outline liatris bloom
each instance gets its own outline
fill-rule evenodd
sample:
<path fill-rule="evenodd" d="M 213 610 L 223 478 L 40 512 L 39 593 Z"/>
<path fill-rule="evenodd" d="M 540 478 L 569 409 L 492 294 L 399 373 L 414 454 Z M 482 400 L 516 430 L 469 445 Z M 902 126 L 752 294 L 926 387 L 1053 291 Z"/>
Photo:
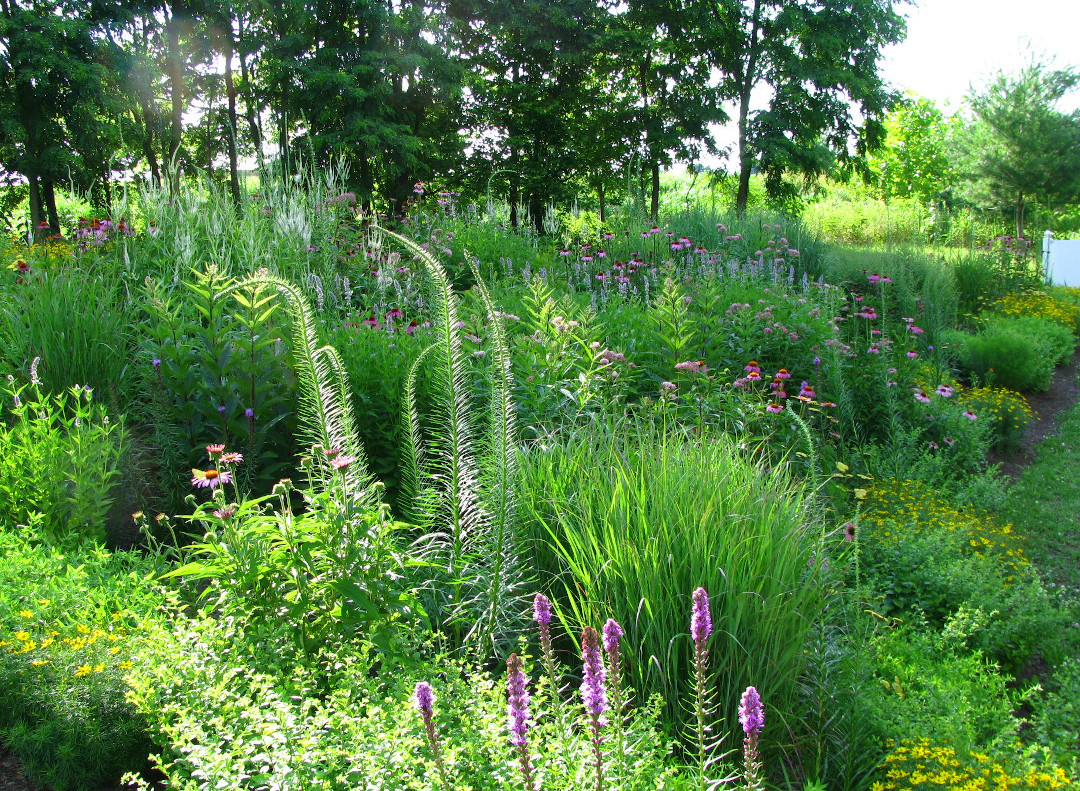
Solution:
<path fill-rule="evenodd" d="M 707 786 L 707 769 L 706 720 L 708 713 L 707 688 L 708 661 L 707 642 L 713 630 L 708 594 L 702 586 L 693 591 L 690 632 L 694 645 L 695 714 L 697 723 L 696 733 L 699 765 L 699 786 L 703 791 Z"/>
<path fill-rule="evenodd" d="M 589 719 L 597 778 L 596 791 L 601 791 L 604 787 L 604 773 L 602 743 L 603 739 L 601 730 L 606 723 L 605 712 L 609 709 L 605 684 L 605 671 L 600 649 L 599 636 L 594 628 L 590 626 L 584 629 L 582 636 L 583 681 L 581 687 L 582 701 Z"/>
<path fill-rule="evenodd" d="M 618 621 L 609 618 L 602 629 L 603 647 L 607 658 L 608 678 L 608 685 L 610 689 L 613 715 L 612 721 L 615 745 L 615 759 L 622 777 L 626 777 L 625 745 L 623 728 L 624 724 L 622 713 L 625 704 L 622 685 L 622 668 L 620 639 L 625 635 Z"/>
<path fill-rule="evenodd" d="M 507 661 L 507 680 L 508 692 L 507 725 L 510 736 L 510 742 L 518 751 L 518 756 L 525 787 L 528 791 L 535 791 L 535 786 L 531 757 L 528 750 L 527 735 L 530 720 L 529 705 L 530 700 L 527 688 L 527 678 L 523 671 L 523 660 L 516 654 L 512 654 Z"/>
<path fill-rule="evenodd" d="M 760 777 L 761 769 L 757 748 L 760 734 L 764 726 L 764 713 L 760 696 L 755 687 L 750 686 L 745 691 L 741 699 L 739 710 L 739 720 L 745 734 L 744 745 L 744 783 L 743 788 L 749 791 L 755 791 L 762 788 L 762 782 Z"/>
<path fill-rule="evenodd" d="M 551 701 L 557 718 L 566 761 L 570 763 L 572 759 L 568 751 L 571 728 L 560 696 L 561 690 L 559 673 L 556 667 L 550 629 L 552 617 L 551 602 L 545 595 L 537 593 L 534 599 L 533 616 L 538 625 L 540 633 L 541 654 L 550 689 Z"/>
<path fill-rule="evenodd" d="M 412 700 L 414 705 L 421 715 L 425 733 L 428 743 L 431 749 L 444 786 L 447 790 L 451 787 L 447 780 L 440 747 L 435 729 L 433 706 L 435 699 L 434 691 L 429 683 L 424 680 L 416 684 Z"/>

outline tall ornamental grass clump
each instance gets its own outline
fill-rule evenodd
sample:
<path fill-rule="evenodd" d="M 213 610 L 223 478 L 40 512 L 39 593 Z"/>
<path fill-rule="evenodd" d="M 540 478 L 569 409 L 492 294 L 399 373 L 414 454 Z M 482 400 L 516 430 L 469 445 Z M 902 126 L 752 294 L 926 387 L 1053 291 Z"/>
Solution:
<path fill-rule="evenodd" d="M 806 494 L 780 469 L 764 470 L 747 461 L 724 437 L 691 438 L 675 432 L 625 424 L 619 432 L 587 431 L 548 447 L 538 447 L 522 455 L 521 505 L 532 532 L 532 553 L 538 568 L 558 575 L 549 580 L 567 631 L 576 635 L 582 626 L 613 616 L 626 630 L 628 679 L 642 700 L 658 692 L 669 702 L 666 715 L 672 725 L 690 727 L 689 714 L 673 704 L 679 685 L 691 676 L 692 648 L 684 623 L 689 604 L 687 592 L 704 585 L 711 593 L 715 633 L 709 651 L 718 711 L 736 711 L 740 693 L 753 683 L 770 700 L 778 715 L 770 720 L 770 742 L 788 742 L 783 730 L 795 728 L 796 680 L 803 666 L 803 643 L 823 604 L 814 559 L 819 530 L 805 521 Z"/>

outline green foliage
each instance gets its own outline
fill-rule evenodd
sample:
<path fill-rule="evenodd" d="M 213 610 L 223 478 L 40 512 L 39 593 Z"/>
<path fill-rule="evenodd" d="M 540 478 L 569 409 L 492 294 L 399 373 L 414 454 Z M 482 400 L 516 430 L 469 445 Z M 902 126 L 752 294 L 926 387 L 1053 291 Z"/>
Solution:
<path fill-rule="evenodd" d="M 94 402 L 90 389 L 77 386 L 66 392 L 51 396 L 43 393 L 33 364 L 31 369 L 32 385 L 17 387 L 9 375 L 4 398 L 9 401 L 5 424 L 0 424 L 0 498 L 4 504 L 0 509 L 0 532 L 10 530 L 60 544 L 76 544 L 88 541 L 105 542 L 105 522 L 121 472 L 121 464 L 128 433 L 119 421 L 111 422 L 104 408 Z"/>
<path fill-rule="evenodd" d="M 0 291 L 0 357 L 8 369 L 27 371 L 32 358 L 39 358 L 38 375 L 47 390 L 58 393 L 77 384 L 89 386 L 103 399 L 125 409 L 135 400 L 130 388 L 135 379 L 130 361 L 136 355 L 138 310 L 124 284 L 113 273 L 94 268 L 83 270 L 71 266 L 70 260 L 47 263 L 29 255 L 30 271 L 24 275 L 4 273 L 4 287 Z"/>
<path fill-rule="evenodd" d="M 404 527 L 390 519 L 386 505 L 370 506 L 358 496 L 341 503 L 339 486 L 333 490 L 303 490 L 304 511 L 296 513 L 291 503 L 293 488 L 287 480 L 277 485 L 272 495 L 252 500 L 227 498 L 223 486 L 217 487 L 211 500 L 200 505 L 188 519 L 204 531 L 200 539 L 182 550 L 190 560 L 165 574 L 164 578 L 181 577 L 193 581 L 211 581 L 200 593 L 218 613 L 240 619 L 256 632 L 288 631 L 301 651 L 313 655 L 324 645 L 362 635 L 385 652 L 398 651 L 399 620 L 425 615 L 403 581 L 406 559 L 399 551 L 397 534 Z M 333 470 L 332 463 L 346 458 L 316 449 L 303 472 L 313 482 L 337 474 L 344 480 L 347 469 Z M 212 462 L 228 470 L 233 466 L 212 455 Z"/>
<path fill-rule="evenodd" d="M 790 719 L 796 695 L 794 682 L 804 663 L 802 648 L 810 625 L 821 611 L 821 593 L 810 558 L 816 550 L 817 532 L 806 520 L 802 494 L 778 468 L 767 474 L 742 458 L 722 436 L 688 439 L 673 429 L 669 434 L 624 422 L 608 431 L 586 429 L 523 455 L 522 505 L 534 537 L 531 550 L 538 569 L 555 571 L 553 598 L 568 632 L 613 616 L 626 629 L 626 654 L 633 685 L 643 695 L 660 692 L 668 702 L 666 718 L 673 724 L 684 719 L 674 700 L 690 674 L 690 643 L 674 636 L 686 634 L 690 609 L 689 592 L 702 585 L 710 593 L 715 630 L 710 655 L 719 712 L 734 712 L 743 689 L 753 683 L 770 702 L 773 728 Z M 733 730 L 731 720 L 721 732 Z"/>
<path fill-rule="evenodd" d="M 871 158 L 870 165 L 876 176 L 875 180 L 885 198 L 914 197 L 923 207 L 941 198 L 956 185 L 957 175 L 950 160 L 947 140 L 950 133 L 957 125 L 956 120 L 946 119 L 934 102 L 923 97 L 909 96 L 899 103 L 890 113 L 885 121 L 886 141 L 880 152 Z"/>
<path fill-rule="evenodd" d="M 1052 379 L 1056 354 L 1046 337 L 1027 334 L 1021 328 L 995 322 L 974 333 L 950 331 L 943 335 L 947 352 L 963 369 L 978 382 L 1025 392 L 1042 392 L 1048 388 Z"/>
<path fill-rule="evenodd" d="M 1016 737 L 1018 724 L 1012 715 L 1018 696 L 1007 688 L 1008 678 L 982 656 L 965 647 L 970 634 L 987 626 L 987 614 L 981 610 L 961 609 L 935 632 L 917 621 L 889 629 L 870 644 L 880 684 L 877 694 L 865 702 L 874 709 L 882 735 L 896 740 L 926 738 L 938 741 L 947 741 L 961 751 L 984 748 L 1003 738 Z"/>
<path fill-rule="evenodd" d="M 375 662 L 375 655 L 363 643 L 345 642 L 310 662 L 297 662 L 279 636 L 245 633 L 235 625 L 199 618 L 187 621 L 182 629 L 162 630 L 133 675 L 132 701 L 148 722 L 162 752 L 157 762 L 172 786 L 188 789 L 213 789 L 220 778 L 230 778 L 237 788 L 251 789 L 296 784 L 345 791 L 360 784 L 411 791 L 427 791 L 434 786 L 450 791 L 497 791 L 520 782 L 516 751 L 507 740 L 505 683 L 473 665 L 436 654 L 415 653 L 399 661 Z M 596 787 L 584 726 L 563 735 L 555 725 L 550 696 L 533 690 L 531 708 L 534 719 L 528 743 L 543 787 L 582 791 Z M 669 744 L 657 731 L 655 703 L 628 713 L 626 730 L 629 762 L 620 787 L 644 791 L 680 787 L 666 761 Z M 418 681 L 429 681 L 434 689 L 434 723 L 448 783 L 442 787 L 420 715 L 410 699 Z"/>
<path fill-rule="evenodd" d="M 1050 349 L 1052 363 L 1055 367 L 1067 364 L 1072 358 L 1076 348 L 1076 336 L 1068 327 L 1049 319 L 1036 316 L 1009 316 L 997 318 L 991 314 L 988 318 L 988 327 L 1027 336 L 1036 339 L 1040 345 Z"/>
<path fill-rule="evenodd" d="M 253 282 L 238 288 L 212 264 L 205 272 L 195 271 L 181 291 L 147 280 L 145 306 L 151 318 L 144 360 L 149 398 L 141 411 L 150 425 L 164 470 L 182 480 L 182 474 L 200 461 L 203 445 L 220 443 L 243 452 L 248 463 L 241 473 L 246 486 L 265 492 L 290 464 L 295 384 L 288 347 L 281 342 L 281 318 L 271 285 Z"/>
<path fill-rule="evenodd" d="M 1031 567 L 1023 549 L 1023 539 L 1016 535 L 1011 525 L 1003 525 L 986 514 L 954 507 L 921 483 L 888 481 L 875 484 L 862 517 L 862 567 L 868 574 L 877 597 L 875 609 L 885 615 L 916 616 L 941 629 L 956 613 L 981 611 L 985 616 L 965 634 L 969 644 L 1013 670 L 1021 668 L 1036 654 L 1054 662 L 1064 648 L 1054 635 L 1068 614 L 1056 607 Z"/>
<path fill-rule="evenodd" d="M 134 553 L 112 553 L 98 547 L 84 546 L 69 553 L 33 540 L 37 537 L 0 532 L 0 740 L 20 760 L 29 779 L 58 791 L 87 791 L 118 782 L 122 772 L 143 770 L 151 747 L 144 720 L 126 702 L 124 676 L 134 663 L 141 663 L 150 628 L 147 619 L 158 619 L 166 598 L 148 581 L 154 563 Z"/>
<path fill-rule="evenodd" d="M 403 236 L 376 228 L 404 246 L 425 271 L 431 283 L 434 324 L 434 342 L 413 362 L 404 396 L 406 418 L 405 449 L 410 517 L 425 531 L 428 557 L 441 566 L 446 579 L 431 587 L 442 624 L 449 626 L 458 641 L 474 643 L 484 656 L 496 652 L 520 608 L 518 589 L 525 573 L 518 561 L 516 534 L 517 422 L 512 401 L 513 385 L 510 352 L 502 317 L 474 266 L 475 286 L 486 320 L 493 369 L 489 402 L 490 415 L 485 426 L 474 417 L 477 395 L 470 392 L 456 297 L 446 273 L 435 257 Z M 427 420 L 422 426 L 414 393 L 418 371 L 426 356 L 432 358 L 432 408 Z"/>
<path fill-rule="evenodd" d="M 1030 202 L 1053 204 L 1074 201 L 1080 192 L 1080 110 L 1067 114 L 1056 109 L 1060 100 L 1080 84 L 1080 74 L 1071 69 L 1054 70 L 1033 58 L 1030 64 L 1015 75 L 998 74 L 981 92 L 974 92 L 970 99 L 976 121 L 961 144 L 968 154 L 963 166 L 972 179 L 972 198 L 982 205 L 1002 210 L 1015 218 L 1016 237 L 1025 237 L 1025 205 Z"/>

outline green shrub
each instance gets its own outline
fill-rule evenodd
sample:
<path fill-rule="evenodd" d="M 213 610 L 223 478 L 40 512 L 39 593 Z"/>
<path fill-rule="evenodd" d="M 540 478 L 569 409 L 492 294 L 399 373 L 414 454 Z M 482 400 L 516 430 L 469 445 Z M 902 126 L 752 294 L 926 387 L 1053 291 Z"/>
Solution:
<path fill-rule="evenodd" d="M 925 618 L 932 626 L 941 627 L 961 609 L 986 612 L 986 626 L 969 630 L 968 643 L 1012 670 L 1020 670 L 1036 653 L 1054 662 L 1063 649 L 1055 634 L 1068 617 L 1055 607 L 1024 554 L 1023 538 L 1015 535 L 1011 525 L 1002 524 L 985 512 L 955 508 L 920 481 L 879 481 L 870 489 L 861 519 L 860 545 L 863 569 L 867 572 L 882 614 Z"/>
<path fill-rule="evenodd" d="M 113 553 L 90 545 L 69 553 L 0 530 L 0 739 L 22 762 L 29 777 L 57 791 L 89 791 L 105 784 L 115 784 L 123 772 L 143 770 L 151 745 L 144 722 L 125 701 L 124 674 L 135 664 L 142 663 L 149 619 L 164 605 L 164 596 L 148 580 L 154 569 L 153 563 L 133 553 Z"/>
<path fill-rule="evenodd" d="M 946 333 L 945 338 L 949 353 L 957 359 L 963 369 L 981 383 L 1026 392 L 1042 392 L 1048 388 L 1053 375 L 1055 352 L 1045 339 L 1023 333 L 1011 327 L 991 325 L 976 334 L 954 331 Z"/>
<path fill-rule="evenodd" d="M 156 761 L 172 787 L 206 791 L 226 785 L 238 789 L 307 788 L 347 791 L 357 788 L 462 791 L 498 791 L 519 785 L 518 753 L 507 740 L 505 680 L 468 663 L 418 650 L 400 661 L 380 657 L 362 642 L 343 642 L 310 662 L 299 662 L 290 649 L 287 635 L 271 631 L 244 631 L 240 625 L 198 617 L 162 630 L 133 674 L 131 699 L 148 722 L 162 753 Z M 583 791 L 597 786 L 580 705 L 553 702 L 544 691 L 535 689 L 536 668 L 526 659 L 534 721 L 529 733 L 530 753 L 544 787 Z M 625 730 L 628 764 L 622 770 L 609 751 L 609 776 L 623 788 L 643 791 L 679 787 L 667 759 L 669 744 L 657 731 L 655 703 L 628 713 Z M 439 769 L 425 734 L 422 719 L 411 699 L 418 681 L 430 682 L 434 690 L 433 721 L 445 774 Z M 562 730 L 556 711 L 560 704 L 575 724 L 570 734 Z"/>
<path fill-rule="evenodd" d="M 684 716 L 674 702 L 690 671 L 690 642 L 672 636 L 686 633 L 691 591 L 701 585 L 711 593 L 716 630 L 709 664 L 718 670 L 714 685 L 720 712 L 734 712 L 743 689 L 752 684 L 770 701 L 775 728 L 795 710 L 796 680 L 804 662 L 803 641 L 823 605 L 812 562 L 819 531 L 805 521 L 803 493 L 779 467 L 768 473 L 743 458 L 724 436 L 690 437 L 626 423 L 609 432 L 589 428 L 523 455 L 520 494 L 524 514 L 530 526 L 534 562 L 541 573 L 552 573 L 553 598 L 568 632 L 578 634 L 582 626 L 612 617 L 625 626 L 633 685 L 645 696 L 657 691 L 668 701 L 667 718 L 674 725 Z"/>
<path fill-rule="evenodd" d="M 1050 319 L 1034 316 L 1006 316 L 998 318 L 991 315 L 988 324 L 989 328 L 1013 332 L 1037 339 L 1040 344 L 1048 347 L 1051 351 L 1053 364 L 1059 366 L 1067 364 L 1072 357 L 1076 347 L 1076 338 L 1074 333 L 1067 327 Z"/>
<path fill-rule="evenodd" d="M 962 391 L 957 401 L 965 410 L 977 416 L 977 422 L 990 428 L 993 434 L 993 447 L 1000 452 L 1012 455 L 1021 449 L 1027 428 L 1035 417 L 1029 404 L 1021 394 L 1006 388 L 982 387 Z"/>
<path fill-rule="evenodd" d="M 32 526 L 42 539 L 60 543 L 92 541 L 104 542 L 106 535 L 105 521 L 120 474 L 120 464 L 127 433 L 119 421 L 110 421 L 101 405 L 94 402 L 90 389 L 77 386 L 55 396 L 43 394 L 39 383 L 17 388 L 10 376 L 4 389 L 5 398 L 11 405 L 5 412 L 10 424 L 0 423 L 0 531 L 18 529 L 18 525 Z"/>

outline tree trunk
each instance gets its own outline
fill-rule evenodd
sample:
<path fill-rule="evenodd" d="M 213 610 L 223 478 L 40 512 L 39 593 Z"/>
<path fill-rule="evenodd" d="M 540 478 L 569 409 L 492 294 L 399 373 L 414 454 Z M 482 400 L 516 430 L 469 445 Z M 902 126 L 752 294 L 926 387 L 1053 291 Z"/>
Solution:
<path fill-rule="evenodd" d="M 1017 197 L 1016 210 L 1016 233 L 1017 239 L 1024 238 L 1024 213 L 1025 211 L 1024 196 L 1023 192 L 1019 192 Z"/>
<path fill-rule="evenodd" d="M 605 191 L 603 183 L 601 179 L 597 184 L 597 190 L 599 206 L 599 219 L 602 224 L 606 221 L 606 214 Z"/>
<path fill-rule="evenodd" d="M 48 216 L 49 230 L 49 235 L 56 235 L 60 234 L 60 222 L 56 205 L 54 186 L 52 179 L 48 178 L 42 178 L 42 195 Z"/>
<path fill-rule="evenodd" d="M 758 33 L 760 25 L 760 0 L 755 0 L 752 15 L 752 22 L 749 34 L 749 41 L 746 50 L 749 54 L 739 86 L 738 142 L 740 170 L 736 201 L 736 214 L 740 219 L 745 215 L 749 194 L 749 184 L 752 166 L 752 158 L 748 149 L 747 132 L 751 93 L 756 79 L 756 64 L 758 56 Z"/>
<path fill-rule="evenodd" d="M 264 163 L 261 128 L 256 118 L 255 102 L 246 59 L 246 51 L 244 33 L 243 15 L 239 14 L 237 18 L 238 30 L 238 56 L 241 78 L 241 83 L 244 87 L 245 116 L 257 158 L 259 169 L 263 169 Z"/>
<path fill-rule="evenodd" d="M 30 212 L 31 234 L 34 242 L 40 242 L 44 237 L 44 232 L 38 228 L 43 220 L 42 202 L 40 184 L 38 176 L 34 174 L 27 174 L 29 185 L 29 199 L 28 197 Z"/>
<path fill-rule="evenodd" d="M 658 156 L 653 156 L 651 162 L 651 192 L 650 215 L 651 219 L 654 224 L 658 222 L 659 201 L 660 191 L 660 165 Z"/>
<path fill-rule="evenodd" d="M 179 26 L 174 10 L 170 8 L 170 14 L 166 23 L 167 39 L 167 69 L 171 100 L 171 124 L 167 166 L 169 170 L 172 192 L 179 191 L 179 164 L 178 155 L 182 141 L 182 118 L 184 97 L 183 74 L 179 41 Z"/>
<path fill-rule="evenodd" d="M 234 50 L 232 20 L 228 14 L 223 18 L 224 32 L 225 84 L 228 103 L 228 112 L 227 149 L 229 161 L 229 183 L 231 196 L 235 206 L 240 207 L 240 189 L 238 173 L 237 138 L 237 127 L 236 89 L 234 84 L 232 62 Z"/>

